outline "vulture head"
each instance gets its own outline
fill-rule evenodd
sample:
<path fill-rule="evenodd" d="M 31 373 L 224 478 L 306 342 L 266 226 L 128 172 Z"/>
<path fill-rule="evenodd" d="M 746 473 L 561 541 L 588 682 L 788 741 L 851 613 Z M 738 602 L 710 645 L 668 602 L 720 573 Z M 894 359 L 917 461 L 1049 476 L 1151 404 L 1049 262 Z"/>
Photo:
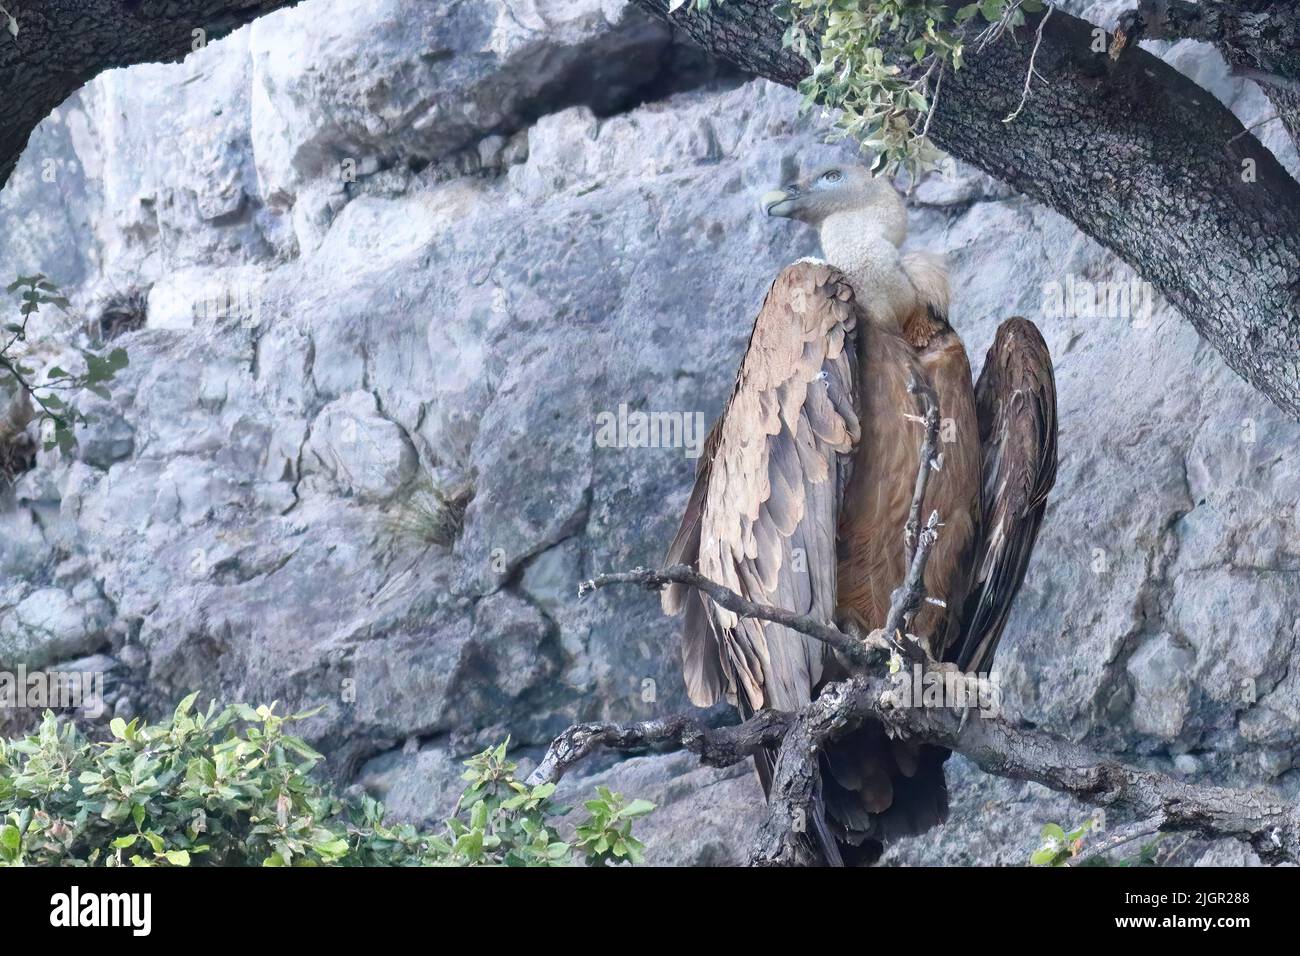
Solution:
<path fill-rule="evenodd" d="M 855 164 L 833 164 L 818 168 L 809 175 L 764 194 L 760 201 L 764 211 L 769 216 L 795 219 L 817 227 L 828 217 L 838 213 L 868 212 L 902 207 L 901 199 L 891 183 L 886 178 L 874 176 L 866 167 Z"/>
<path fill-rule="evenodd" d="M 819 229 L 829 220 L 850 220 L 865 232 L 885 234 L 896 246 L 906 232 L 907 212 L 901 197 L 888 178 L 875 176 L 864 166 L 852 163 L 838 163 L 820 167 L 804 177 L 763 195 L 760 201 L 766 215 L 797 220 Z"/>

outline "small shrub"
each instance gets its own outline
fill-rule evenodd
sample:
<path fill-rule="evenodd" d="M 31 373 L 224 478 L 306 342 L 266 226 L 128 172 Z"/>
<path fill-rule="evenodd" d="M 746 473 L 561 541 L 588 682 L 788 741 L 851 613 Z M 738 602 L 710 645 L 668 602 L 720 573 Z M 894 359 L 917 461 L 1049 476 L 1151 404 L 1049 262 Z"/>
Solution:
<path fill-rule="evenodd" d="M 450 548 L 463 532 L 465 514 L 470 496 L 468 492 L 449 494 L 429 482 L 423 482 L 414 488 L 408 498 L 401 502 L 389 519 L 390 531 L 395 539 L 408 541 L 419 546 L 430 545 Z"/>
<path fill-rule="evenodd" d="M 141 329 L 146 325 L 148 309 L 148 289 L 140 287 L 132 287 L 125 291 L 115 289 L 103 302 L 98 311 L 98 316 L 89 332 L 93 340 L 101 344 L 115 339 L 124 334 Z"/>
<path fill-rule="evenodd" d="M 0 740 L 0 865 L 186 866 L 193 865 L 542 865 L 601 864 L 639 858 L 641 846 L 630 833 L 631 820 L 652 810 L 652 805 L 603 790 L 587 806 L 590 816 L 579 825 L 576 846 L 561 840 L 553 820 L 567 811 L 551 802 L 554 785 L 531 787 L 515 779 L 516 765 L 507 759 L 505 742 L 466 762 L 466 788 L 453 815 L 437 834 L 385 821 L 383 805 L 369 797 L 339 798 L 310 774 L 323 757 L 286 728 L 312 714 L 277 715 L 272 707 L 234 706 L 195 711 L 193 694 L 181 702 L 170 719 L 155 725 L 113 719 L 110 741 L 90 742 L 73 723 L 59 721 L 48 711 L 36 734 L 13 741 Z"/>
<path fill-rule="evenodd" d="M 36 381 L 37 370 L 27 364 L 26 350 L 29 323 L 43 305 L 52 305 L 65 312 L 69 310 L 69 301 L 52 281 L 41 273 L 28 276 L 20 276 L 6 287 L 6 293 L 17 298 L 19 304 L 19 321 L 5 323 L 0 343 L 0 395 L 25 393 L 41 425 L 41 439 L 46 452 L 56 447 L 64 454 L 71 454 L 77 445 L 73 426 L 89 424 L 91 420 L 63 395 L 72 395 L 85 388 L 106 401 L 112 397 L 109 386 L 117 373 L 128 366 L 130 360 L 125 350 L 116 347 L 104 355 L 76 346 L 85 371 L 70 372 L 57 365 L 47 368 L 41 381 Z"/>

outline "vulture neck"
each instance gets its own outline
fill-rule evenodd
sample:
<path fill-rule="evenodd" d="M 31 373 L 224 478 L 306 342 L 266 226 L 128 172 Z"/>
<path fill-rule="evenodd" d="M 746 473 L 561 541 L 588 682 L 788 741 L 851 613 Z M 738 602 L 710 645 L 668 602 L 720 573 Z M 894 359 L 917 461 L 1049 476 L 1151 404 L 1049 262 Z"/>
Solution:
<path fill-rule="evenodd" d="M 883 200 L 860 208 L 831 213 L 820 224 L 819 235 L 824 257 L 829 264 L 844 273 L 853 288 L 857 300 L 873 323 L 888 330 L 901 333 L 905 323 L 917 305 L 916 291 L 900 264 L 899 248 L 907 234 L 906 209 L 892 193 Z"/>

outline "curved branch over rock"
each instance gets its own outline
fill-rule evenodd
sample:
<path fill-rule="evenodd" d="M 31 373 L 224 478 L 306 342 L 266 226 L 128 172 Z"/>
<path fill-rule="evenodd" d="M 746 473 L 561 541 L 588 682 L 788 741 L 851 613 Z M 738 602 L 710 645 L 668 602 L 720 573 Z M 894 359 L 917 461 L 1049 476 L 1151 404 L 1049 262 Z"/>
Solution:
<path fill-rule="evenodd" d="M 1234 74 L 1260 83 L 1294 140 L 1300 145 L 1300 20 L 1295 17 L 1294 4 L 1287 0 L 1214 0 L 1197 3 L 1186 0 L 1140 0 L 1138 7 L 1121 15 L 1118 28 L 1136 39 L 1194 39 L 1213 44 L 1226 59 Z"/>
<path fill-rule="evenodd" d="M 1300 74 L 1300 20 L 1296 20 L 1294 3 L 1289 0 L 1204 0 L 1200 2 L 1185 0 L 1139 0 L 1137 8 L 1120 15 L 1120 25 L 1128 33 L 1150 39 L 1195 39 L 1211 43 L 1220 49 L 1230 64 L 1239 71 L 1252 71 L 1261 78 L 1276 77 L 1285 85 L 1297 84 Z"/>
<path fill-rule="evenodd" d="M 1135 268 L 1185 314 L 1236 371 L 1293 416 L 1300 417 L 1300 186 L 1214 96 L 1131 42 L 1115 57 L 1099 51 L 1094 25 L 1058 11 L 1042 29 L 1041 44 L 997 42 L 970 56 L 964 68 L 948 76 L 929 131 L 944 148 L 1058 211 Z M 106 69 L 143 62 L 180 59 L 194 48 L 297 0 L 200 0 L 184 5 L 160 0 L 49 0 L 38 5 L 11 0 L 8 8 L 19 24 L 18 36 L 0 35 L 0 187 L 7 181 L 34 127 L 81 85 Z M 726 0 L 698 13 L 684 6 L 669 14 L 670 0 L 633 0 L 639 6 L 672 23 L 706 50 L 756 75 L 794 87 L 808 70 L 803 58 L 780 43 L 786 26 L 769 0 Z M 1300 84 L 1287 3 L 1246 1 L 1197 5 L 1218 11 L 1213 31 L 1202 22 L 1184 32 L 1211 35 L 1237 67 L 1268 71 L 1278 103 L 1300 104 L 1300 94 L 1276 83 Z M 1013 124 L 1002 122 L 1021 102 L 1030 57 L 1037 49 L 1035 67 L 1048 81 L 1037 86 Z M 1284 115 L 1300 129 L 1300 106 Z"/>

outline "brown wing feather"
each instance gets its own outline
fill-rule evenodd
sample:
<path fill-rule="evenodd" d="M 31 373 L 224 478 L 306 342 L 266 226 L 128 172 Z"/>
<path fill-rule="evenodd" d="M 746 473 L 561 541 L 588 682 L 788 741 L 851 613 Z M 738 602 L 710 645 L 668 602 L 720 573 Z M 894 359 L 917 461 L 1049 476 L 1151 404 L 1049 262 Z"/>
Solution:
<path fill-rule="evenodd" d="M 695 590 L 679 584 L 672 584 L 661 593 L 661 606 L 666 614 L 677 614 L 685 610 L 684 632 L 686 636 L 682 644 L 683 671 L 689 699 L 695 702 L 716 700 L 723 694 L 725 681 L 722 670 L 719 645 L 701 595 Z M 697 466 L 696 477 L 679 529 L 666 554 L 665 566 L 680 564 L 696 565 L 700 534 L 700 522 L 705 495 L 710 481 L 712 463 L 721 433 L 722 418 L 718 418 L 707 437 Z"/>
<path fill-rule="evenodd" d="M 983 452 L 981 537 L 974 580 L 963 611 L 962 642 L 954 660 L 968 671 L 988 670 L 1014 600 L 1023 581 L 1057 469 L 1057 426 L 1055 385 L 1050 355 L 1038 328 L 1026 319 L 1012 318 L 1000 326 L 976 386 L 976 406 Z"/>
<path fill-rule="evenodd" d="M 680 530 L 668 552 L 668 562 L 694 563 L 702 573 L 752 600 L 832 620 L 836 602 L 836 531 L 843 490 L 859 436 L 856 339 L 857 312 L 847 280 L 828 266 L 803 261 L 784 270 L 774 283 L 757 318 L 732 397 L 711 435 Z M 750 710 L 768 706 L 793 710 L 809 700 L 822 672 L 826 650 L 820 643 L 782 627 L 739 618 L 696 593 L 670 588 L 663 596 L 664 611 L 688 610 L 683 640 L 684 678 L 692 703 L 708 707 L 724 692 Z"/>

